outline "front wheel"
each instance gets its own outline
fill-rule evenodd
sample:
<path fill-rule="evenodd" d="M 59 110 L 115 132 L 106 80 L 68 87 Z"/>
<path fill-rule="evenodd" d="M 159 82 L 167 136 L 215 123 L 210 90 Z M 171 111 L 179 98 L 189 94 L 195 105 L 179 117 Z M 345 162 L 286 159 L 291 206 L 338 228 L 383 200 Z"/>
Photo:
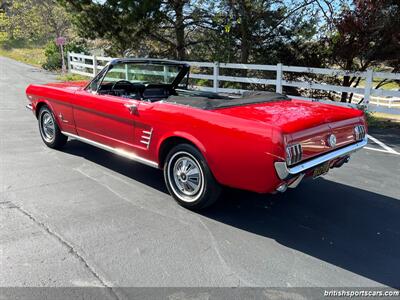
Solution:
<path fill-rule="evenodd" d="M 66 143 L 68 139 L 65 135 L 62 134 L 57 124 L 54 116 L 52 111 L 50 110 L 48 106 L 42 106 L 39 111 L 38 118 L 39 131 L 43 141 L 48 147 L 56 149 L 62 148 Z"/>
<path fill-rule="evenodd" d="M 180 144 L 172 149 L 167 156 L 164 167 L 164 176 L 167 187 L 170 193 L 180 205 L 188 209 L 197 210 L 210 206 L 217 200 L 221 192 L 221 188 L 214 178 L 205 160 L 202 155 L 194 146 L 187 144 Z"/>

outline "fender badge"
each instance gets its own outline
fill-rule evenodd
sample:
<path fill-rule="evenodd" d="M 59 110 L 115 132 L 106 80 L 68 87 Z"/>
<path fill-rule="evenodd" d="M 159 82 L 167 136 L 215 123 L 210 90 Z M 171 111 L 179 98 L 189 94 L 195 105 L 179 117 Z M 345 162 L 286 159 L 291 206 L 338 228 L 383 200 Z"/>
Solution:
<path fill-rule="evenodd" d="M 62 122 L 67 123 L 68 123 L 68 120 L 65 120 L 62 114 L 60 112 L 59 114 L 59 118 L 60 118 Z"/>

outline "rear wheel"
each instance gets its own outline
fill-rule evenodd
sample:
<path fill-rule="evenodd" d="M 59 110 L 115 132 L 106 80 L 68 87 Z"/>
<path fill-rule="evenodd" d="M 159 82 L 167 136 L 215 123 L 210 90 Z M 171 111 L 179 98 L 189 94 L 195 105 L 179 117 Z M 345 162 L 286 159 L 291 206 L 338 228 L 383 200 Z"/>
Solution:
<path fill-rule="evenodd" d="M 48 147 L 56 149 L 62 148 L 66 143 L 68 139 L 65 135 L 62 134 L 56 122 L 54 115 L 48 106 L 41 106 L 38 116 L 38 122 L 40 134 L 43 141 Z"/>
<path fill-rule="evenodd" d="M 167 187 L 170 193 L 181 206 L 194 210 L 205 208 L 213 204 L 218 198 L 221 192 L 221 188 L 214 178 L 205 160 L 202 155 L 194 146 L 187 144 L 180 144 L 172 149 L 167 156 L 164 167 L 164 176 Z"/>

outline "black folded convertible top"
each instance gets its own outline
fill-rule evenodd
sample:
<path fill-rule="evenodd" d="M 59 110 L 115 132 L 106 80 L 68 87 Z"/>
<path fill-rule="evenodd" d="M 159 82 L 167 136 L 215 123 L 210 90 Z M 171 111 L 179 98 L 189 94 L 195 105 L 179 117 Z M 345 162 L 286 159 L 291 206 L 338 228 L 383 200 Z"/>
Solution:
<path fill-rule="evenodd" d="M 170 96 L 168 99 L 164 100 L 166 102 L 175 103 L 194 107 L 207 110 L 211 110 L 239 106 L 276 101 L 287 101 L 291 99 L 286 96 L 278 93 L 268 92 L 253 92 L 243 94 L 243 96 L 238 98 L 222 97 L 219 95 L 211 93 L 205 94 L 205 96 L 201 96 L 201 93 L 195 93 L 198 95 L 188 95 Z"/>

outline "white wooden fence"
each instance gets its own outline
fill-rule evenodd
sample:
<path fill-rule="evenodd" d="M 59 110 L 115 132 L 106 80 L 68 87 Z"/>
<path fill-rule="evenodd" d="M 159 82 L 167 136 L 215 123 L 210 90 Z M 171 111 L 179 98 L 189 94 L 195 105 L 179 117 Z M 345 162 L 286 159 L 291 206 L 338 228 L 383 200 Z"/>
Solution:
<path fill-rule="evenodd" d="M 364 72 L 358 72 L 336 69 L 317 68 L 290 66 L 286 66 L 281 64 L 273 65 L 240 64 L 211 62 L 196 62 L 188 61 L 192 68 L 199 70 L 210 70 L 205 73 L 192 72 L 189 78 L 211 82 L 208 86 L 200 86 L 196 85 L 193 87 L 200 90 L 227 93 L 241 93 L 246 90 L 240 89 L 225 88 L 221 87 L 221 82 L 229 82 L 268 85 L 274 85 L 277 93 L 282 93 L 283 87 L 294 87 L 306 90 L 318 90 L 329 91 L 337 93 L 347 92 L 348 93 L 354 93 L 353 99 L 358 102 L 364 97 L 364 104 L 372 103 L 378 105 L 393 107 L 400 107 L 400 90 L 395 90 L 375 89 L 373 86 L 374 78 L 394 80 L 400 80 L 400 73 L 376 72 L 370 69 Z M 73 53 L 68 53 L 68 70 L 72 73 L 92 77 L 96 75 L 113 58 Z M 292 81 L 286 79 L 285 73 L 305 73 L 329 76 L 335 77 L 352 76 L 360 77 L 365 80 L 365 87 L 347 87 L 336 85 L 297 80 Z M 275 73 L 275 78 L 271 78 L 228 76 L 220 75 L 220 69 L 232 69 L 258 71 L 267 71 Z M 292 96 L 297 98 L 312 99 L 296 96 Z M 165 74 L 161 71 L 157 76 Z"/>

